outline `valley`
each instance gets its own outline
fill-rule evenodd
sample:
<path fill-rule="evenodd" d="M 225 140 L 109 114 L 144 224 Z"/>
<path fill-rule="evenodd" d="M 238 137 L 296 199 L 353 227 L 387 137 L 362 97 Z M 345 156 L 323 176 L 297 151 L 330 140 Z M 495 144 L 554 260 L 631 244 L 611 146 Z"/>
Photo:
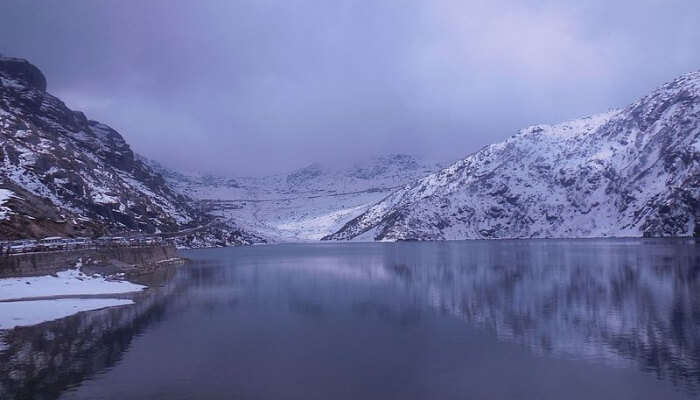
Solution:
<path fill-rule="evenodd" d="M 225 221 L 232 221 L 249 231 L 272 242 L 314 241 L 332 233 L 398 188 L 440 168 L 439 164 L 429 163 L 414 156 L 402 154 L 393 154 L 368 158 L 345 168 L 331 167 L 315 164 L 284 174 L 260 177 L 242 177 L 226 178 L 203 174 L 186 174 L 174 171 L 152 161 L 148 161 L 153 168 L 161 173 L 173 189 L 193 199 L 201 211 L 215 216 Z"/>

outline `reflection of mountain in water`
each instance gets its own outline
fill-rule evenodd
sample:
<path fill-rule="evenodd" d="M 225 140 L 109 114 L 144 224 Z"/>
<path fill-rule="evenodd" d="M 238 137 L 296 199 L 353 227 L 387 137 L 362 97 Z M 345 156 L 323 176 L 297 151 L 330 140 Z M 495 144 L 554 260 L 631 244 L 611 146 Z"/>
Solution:
<path fill-rule="evenodd" d="M 70 317 L 33 326 L 17 328 L 8 332 L 4 339 L 7 347 L 0 355 L 0 399 L 56 399 L 63 390 L 104 369 L 115 364 L 129 347 L 132 339 L 149 325 L 161 318 L 172 297 L 183 290 L 181 275 L 174 278 L 175 270 L 171 270 L 158 279 L 168 280 L 162 286 L 148 290 L 137 297 L 133 305 L 80 313 Z"/>
<path fill-rule="evenodd" d="M 493 330 L 503 339 L 527 345 L 536 352 L 569 358 L 593 359 L 615 364 L 637 363 L 641 369 L 696 390 L 700 380 L 700 250 L 686 242 L 660 241 L 583 241 L 563 241 L 455 242 L 442 244 L 437 252 L 420 245 L 388 248 L 385 257 L 385 267 L 406 285 L 411 294 L 418 294 L 438 310 L 461 317 L 470 322 Z"/>
<path fill-rule="evenodd" d="M 201 346 L 179 356 L 185 365 L 194 355 L 206 354 L 196 368 L 179 370 L 180 377 L 189 377 L 204 365 L 223 365 L 216 362 L 233 357 L 232 369 L 264 371 L 276 362 L 279 353 L 292 360 L 311 347 L 329 368 L 348 366 L 325 358 L 326 354 L 340 354 L 356 348 L 358 359 L 370 358 L 376 348 L 366 342 L 358 348 L 356 332 L 361 332 L 365 341 L 395 340 L 402 331 L 417 330 L 417 337 L 439 338 L 440 332 L 458 335 L 470 330 L 451 320 L 456 317 L 510 342 L 522 344 L 535 352 L 560 358 L 592 360 L 614 365 L 635 366 L 697 393 L 700 379 L 700 249 L 685 240 L 634 240 L 490 241 L 335 245 L 317 246 L 296 245 L 202 251 L 162 287 L 143 294 L 132 306 L 85 313 L 34 327 L 20 328 L 8 333 L 6 351 L 0 353 L 0 399 L 27 398 L 51 399 L 82 382 L 80 398 L 92 398 L 108 384 L 95 374 L 116 365 L 129 347 L 136 353 L 142 342 L 131 342 L 135 336 L 150 332 L 154 322 L 163 319 L 163 324 L 180 329 L 172 342 L 165 342 L 160 351 L 168 353 L 186 337 Z M 238 344 L 285 339 L 266 353 L 230 345 L 234 333 Z M 227 380 L 201 375 L 196 384 L 208 389 L 210 384 Z M 126 357 L 118 368 L 149 368 Z M 448 322 L 457 330 L 439 331 L 445 327 L 434 321 Z M 170 373 L 154 378 L 170 384 Z M 448 318 L 432 318 L 435 313 L 444 313 Z M 320 349 L 314 343 L 329 342 Z M 473 348 L 479 342 L 454 351 Z"/>

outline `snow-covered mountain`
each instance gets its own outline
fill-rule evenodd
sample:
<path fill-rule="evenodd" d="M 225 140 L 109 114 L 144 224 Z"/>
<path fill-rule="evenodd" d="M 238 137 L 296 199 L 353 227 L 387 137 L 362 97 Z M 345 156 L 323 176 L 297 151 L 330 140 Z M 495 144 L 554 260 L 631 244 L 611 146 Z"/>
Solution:
<path fill-rule="evenodd" d="M 446 168 L 412 183 L 386 197 L 325 239 L 404 240 L 426 240 L 486 238 L 645 236 L 697 236 L 700 230 L 700 71 L 684 75 L 652 92 L 647 96 L 623 109 L 556 125 L 537 125 L 525 129 L 501 143 L 491 145 Z"/>
<path fill-rule="evenodd" d="M 316 163 L 287 174 L 253 178 L 180 173 L 136 156 L 118 132 L 66 107 L 63 102 L 46 92 L 46 81 L 39 69 L 22 59 L 0 58 L 0 239 L 56 235 L 89 236 L 109 233 L 190 231 L 182 246 L 225 245 L 273 240 L 361 239 L 370 240 L 626 236 L 690 236 L 700 231 L 700 72 L 686 74 L 626 108 L 557 125 L 540 125 L 527 128 L 503 142 L 492 145 L 444 169 L 405 154 L 376 157 L 347 168 L 330 168 Z"/>
<path fill-rule="evenodd" d="M 171 170 L 151 160 L 150 165 L 164 176 L 173 189 L 196 200 L 201 211 L 213 214 L 226 221 L 232 221 L 249 231 L 273 241 L 294 241 L 317 240 L 334 232 L 351 219 L 361 214 L 373 204 L 385 197 L 392 191 L 412 181 L 439 169 L 439 165 L 428 163 L 410 155 L 392 154 L 363 160 L 349 167 L 331 167 L 315 164 L 284 174 L 261 177 L 221 177 L 208 174 L 187 174 Z"/>
<path fill-rule="evenodd" d="M 171 230 L 195 222 L 197 218 L 183 196 L 173 192 L 159 175 L 137 160 L 122 136 L 106 125 L 87 119 L 84 114 L 70 110 L 62 101 L 46 92 L 46 81 L 40 70 L 25 60 L 2 57 L 0 61 L 0 172 L 1 186 L 9 193 L 3 206 L 7 208 L 0 223 L 0 233 L 5 237 L 40 236 L 47 233 L 68 234 L 94 234 L 100 231 L 142 230 L 148 232 Z"/>
<path fill-rule="evenodd" d="M 210 217 L 193 208 L 189 199 L 169 187 L 162 176 L 138 159 L 120 134 L 106 125 L 89 119 L 82 113 L 70 110 L 63 102 L 46 91 L 46 79 L 39 69 L 24 59 L 0 57 L 0 239 L 34 238 L 52 235 L 79 236 L 92 236 L 112 233 L 141 232 L 171 232 L 203 225 L 211 228 L 193 232 L 190 239 L 199 244 L 236 244 L 243 234 L 240 230 L 215 227 Z"/>

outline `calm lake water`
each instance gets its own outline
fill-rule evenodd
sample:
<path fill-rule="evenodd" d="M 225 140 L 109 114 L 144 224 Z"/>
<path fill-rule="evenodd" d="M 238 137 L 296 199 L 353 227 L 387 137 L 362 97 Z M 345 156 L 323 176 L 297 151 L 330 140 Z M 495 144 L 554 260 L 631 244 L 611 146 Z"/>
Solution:
<path fill-rule="evenodd" d="M 283 245 L 190 251 L 182 253 L 193 261 L 161 277 L 159 287 L 139 295 L 134 305 L 86 313 L 33 327 L 19 328 L 6 334 L 6 348 L 0 355 L 0 384 L 9 397 L 45 399 L 419 399 L 656 399 L 697 398 L 700 385 L 700 247 L 688 240 L 535 240 L 422 243 Z"/>

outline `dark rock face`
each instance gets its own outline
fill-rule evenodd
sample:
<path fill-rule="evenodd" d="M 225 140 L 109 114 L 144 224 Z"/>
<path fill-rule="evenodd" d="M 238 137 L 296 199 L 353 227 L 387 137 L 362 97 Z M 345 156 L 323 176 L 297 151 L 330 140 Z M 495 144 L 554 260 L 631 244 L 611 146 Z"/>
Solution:
<path fill-rule="evenodd" d="M 46 91 L 47 82 L 42 72 L 36 67 L 26 60 L 17 58 L 0 57 L 0 68 L 7 77 L 16 81 L 30 89 L 38 90 L 42 92 Z"/>
<path fill-rule="evenodd" d="M 46 92 L 46 81 L 42 73 L 27 61 L 18 59 L 0 58 L 0 164 L 0 187 L 15 193 L 7 205 L 10 209 L 0 221 L 0 238 L 38 237 L 47 234 L 75 235 L 79 234 L 92 235 L 112 232 L 141 231 L 145 232 L 172 231 L 201 222 L 205 218 L 190 207 L 188 199 L 170 189 L 161 176 L 135 157 L 129 146 L 118 132 L 101 123 L 88 120 L 83 113 L 70 110 L 62 101 Z"/>
<path fill-rule="evenodd" d="M 59 99 L 46 92 L 46 81 L 40 70 L 25 60 L 0 57 L 0 239 L 37 238 L 48 236 L 95 236 L 136 232 L 161 232 L 192 231 L 196 226 L 196 232 L 177 243 L 199 247 L 245 244 L 261 241 L 233 224 L 212 223 L 213 217 L 192 206 L 192 200 L 172 189 L 160 173 L 136 156 L 119 133 L 105 124 L 90 120 L 81 112 L 71 110 Z M 235 181 L 223 184 L 235 185 Z"/>
<path fill-rule="evenodd" d="M 0 277 L 34 276 L 55 274 L 79 263 L 83 264 L 83 270 L 107 276 L 117 272 L 123 272 L 129 275 L 145 274 L 156 270 L 160 263 L 177 257 L 175 248 L 171 246 L 153 246 L 151 247 L 130 248 L 122 247 L 108 247 L 93 249 L 76 249 L 72 251 L 54 252 L 42 252 L 8 255 L 10 254 L 0 254 Z"/>
<path fill-rule="evenodd" d="M 357 166 L 349 175 L 361 179 L 370 180 L 384 173 L 393 167 L 405 170 L 412 170 L 420 168 L 421 166 L 413 156 L 405 154 L 393 154 L 376 158 L 376 162 L 372 165 L 368 166 Z"/>
<path fill-rule="evenodd" d="M 375 240 L 560 237 L 641 236 L 657 237 L 697 235 L 700 210 L 700 72 L 684 75 L 624 109 L 553 126 L 543 125 L 527 128 L 503 142 L 489 146 L 459 162 L 393 193 L 326 239 L 344 240 L 360 236 Z"/>
<path fill-rule="evenodd" d="M 317 178 L 321 176 L 324 172 L 322 167 L 319 163 L 315 163 L 300 169 L 289 174 L 286 179 L 287 183 L 292 186 L 296 186 Z"/>

